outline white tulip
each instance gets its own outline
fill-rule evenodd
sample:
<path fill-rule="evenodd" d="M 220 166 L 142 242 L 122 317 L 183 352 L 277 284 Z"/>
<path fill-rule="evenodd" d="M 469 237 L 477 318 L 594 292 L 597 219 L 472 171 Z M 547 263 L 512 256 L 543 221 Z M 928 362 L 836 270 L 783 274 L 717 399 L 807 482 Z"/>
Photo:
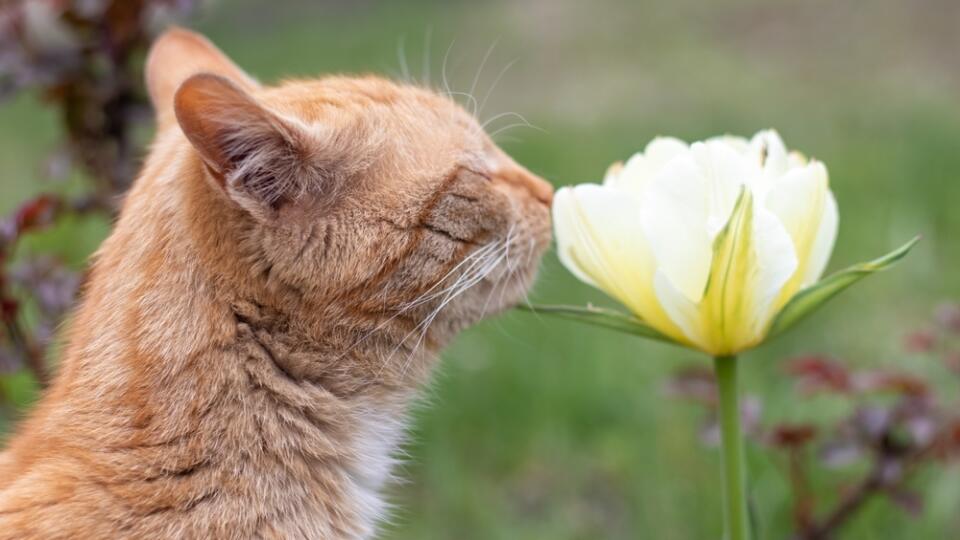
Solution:
<path fill-rule="evenodd" d="M 757 133 L 752 139 L 724 136 L 690 144 L 671 138 L 657 138 L 623 164 L 611 166 L 602 184 L 583 184 L 558 190 L 552 207 L 560 260 L 579 279 L 600 289 L 624 304 L 642 321 L 676 341 L 717 356 L 734 354 L 762 342 L 774 317 L 797 292 L 819 280 L 832 251 L 838 227 L 837 205 L 828 185 L 828 173 L 823 163 L 787 150 L 778 134 L 773 130 Z"/>

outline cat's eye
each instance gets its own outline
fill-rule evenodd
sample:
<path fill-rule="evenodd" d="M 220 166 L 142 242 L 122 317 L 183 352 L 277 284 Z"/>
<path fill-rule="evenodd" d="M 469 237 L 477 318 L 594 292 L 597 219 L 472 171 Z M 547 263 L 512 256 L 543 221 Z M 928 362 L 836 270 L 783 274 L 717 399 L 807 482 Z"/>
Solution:
<path fill-rule="evenodd" d="M 492 182 L 493 178 L 491 174 L 473 168 L 462 166 L 461 169 L 462 172 L 478 178 L 480 180 L 484 180 L 488 182 Z"/>

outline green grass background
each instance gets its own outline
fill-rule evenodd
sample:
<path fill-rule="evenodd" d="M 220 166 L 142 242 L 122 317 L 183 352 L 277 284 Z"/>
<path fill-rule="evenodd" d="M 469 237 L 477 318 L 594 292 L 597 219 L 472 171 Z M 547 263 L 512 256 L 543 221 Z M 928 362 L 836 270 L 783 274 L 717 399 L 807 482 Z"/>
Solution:
<path fill-rule="evenodd" d="M 765 420 L 819 420 L 843 413 L 836 401 L 796 397 L 782 372 L 782 359 L 802 353 L 825 352 L 858 365 L 894 364 L 920 371 L 931 369 L 929 359 L 898 353 L 902 334 L 923 324 L 936 303 L 960 293 L 960 174 L 960 70 L 955 62 L 960 46 L 960 8 L 948 0 L 854 2 L 762 0 L 644 2 L 527 0 L 490 2 L 257 2 L 215 1 L 191 22 L 261 80 L 336 72 L 374 72 L 400 76 L 403 55 L 411 71 L 441 87 L 444 73 L 454 91 L 474 92 L 481 101 L 503 67 L 517 59 L 491 92 L 481 117 L 514 110 L 543 130 L 509 129 L 501 144 L 520 161 L 558 185 L 597 180 L 610 162 L 628 157 L 658 134 L 697 139 L 724 132 L 748 135 L 761 128 L 777 127 L 789 145 L 826 162 L 841 211 L 840 232 L 831 270 L 886 252 L 919 232 L 924 240 L 899 268 L 860 284 L 789 334 L 745 356 L 745 392 L 763 398 Z M 391 489 L 397 510 L 383 537 L 395 539 L 471 539 L 716 538 L 721 527 L 718 452 L 698 443 L 699 409 L 663 395 L 664 378 L 678 366 L 708 362 L 697 354 L 565 322 L 514 312 L 466 332 L 448 352 L 414 417 L 407 464 L 399 471 L 408 481 Z M 6 212 L 30 193 L 68 187 L 38 182 L 39 161 L 58 143 L 57 117 L 31 96 L 0 105 L 0 211 Z M 925 474 L 919 485 L 929 494 L 921 517 L 912 520 L 885 500 L 874 501 L 851 523 L 844 539 L 946 538 L 960 534 L 960 473 L 948 468 Z M 790 532 L 789 491 L 779 457 L 749 448 L 750 486 L 761 538 L 786 538 Z M 107 222 L 71 222 L 29 240 L 24 249 L 57 253 L 79 267 L 109 231 Z M 549 253 L 532 299 L 547 302 L 605 302 L 600 294 L 573 280 Z M 855 465 L 816 476 L 822 504 L 837 497 L 837 483 L 858 473 Z M 27 377 L 19 373 L 0 382 L 27 409 L 34 393 Z M 493 42 L 497 43 L 479 76 L 480 62 Z M 502 117 L 490 130 L 516 120 Z"/>

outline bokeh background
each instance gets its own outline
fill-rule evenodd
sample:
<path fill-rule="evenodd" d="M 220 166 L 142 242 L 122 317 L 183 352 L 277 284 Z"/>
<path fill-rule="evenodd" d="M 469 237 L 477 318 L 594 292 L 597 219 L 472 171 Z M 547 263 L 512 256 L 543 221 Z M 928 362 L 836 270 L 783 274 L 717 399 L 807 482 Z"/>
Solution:
<path fill-rule="evenodd" d="M 627 158 L 658 134 L 693 140 L 721 133 L 747 134 L 775 126 L 789 145 L 826 162 L 841 212 L 840 233 L 830 270 L 882 254 L 920 232 L 924 240 L 898 268 L 859 284 L 789 334 L 745 356 L 743 391 L 760 399 L 764 421 L 823 422 L 843 413 L 838 399 L 797 394 L 783 371 L 784 359 L 803 354 L 826 354 L 858 366 L 894 365 L 928 375 L 933 368 L 923 353 L 902 353 L 903 337 L 925 324 L 937 304 L 960 296 L 960 66 L 960 4 L 951 0 L 876 0 L 869 3 L 837 0 L 623 1 L 530 0 L 427 2 L 217 0 L 206 4 L 184 23 L 202 31 L 261 81 L 338 72 L 371 72 L 416 78 L 476 96 L 502 145 L 521 162 L 557 185 L 598 180 L 609 163 Z M 721 527 L 718 450 L 701 443 L 702 408 L 668 396 L 663 385 L 678 367 L 710 364 L 697 354 L 567 322 L 514 311 L 466 332 L 448 352 L 413 419 L 402 482 L 390 489 L 397 508 L 383 536 L 394 539 L 456 538 L 461 539 L 715 538 Z M 0 105 L 0 215 L 36 192 L 73 189 L 80 178 L 53 184 L 38 180 L 40 164 L 60 140 L 58 117 L 31 94 L 22 94 Z M 960 534 L 960 472 L 937 465 L 914 480 L 926 501 L 913 518 L 884 497 L 868 503 L 843 530 L 843 539 L 946 538 Z M 761 538 L 786 538 L 791 532 L 790 481 L 778 456 L 754 445 L 749 448 L 751 494 Z M 54 253 L 78 269 L 110 230 L 106 219 L 69 221 L 26 240 L 20 250 Z M 532 300 L 556 303 L 606 303 L 602 296 L 569 276 L 549 253 Z M 2 388 L 19 410 L 0 414 L 0 431 L 31 404 L 37 391 L 23 371 L 2 375 Z M 844 477 L 857 478 L 864 465 L 856 462 L 821 472 L 812 479 L 824 506 L 841 494 Z"/>

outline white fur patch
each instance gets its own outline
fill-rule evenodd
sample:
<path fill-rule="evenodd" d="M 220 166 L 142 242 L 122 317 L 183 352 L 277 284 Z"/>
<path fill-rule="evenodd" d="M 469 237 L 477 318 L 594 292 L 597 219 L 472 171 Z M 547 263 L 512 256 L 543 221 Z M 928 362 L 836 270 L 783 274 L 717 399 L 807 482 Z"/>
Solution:
<path fill-rule="evenodd" d="M 380 491 L 388 481 L 393 479 L 392 470 L 397 461 L 395 454 L 405 435 L 406 425 L 402 418 L 405 414 L 399 411 L 391 411 L 381 405 L 378 409 L 360 408 L 355 418 L 351 443 L 351 454 L 356 457 L 354 463 L 345 470 L 351 483 L 353 492 L 350 498 L 354 505 L 364 531 L 363 538 L 373 537 L 377 523 L 386 518 L 390 508 L 388 503 L 382 498 Z"/>

